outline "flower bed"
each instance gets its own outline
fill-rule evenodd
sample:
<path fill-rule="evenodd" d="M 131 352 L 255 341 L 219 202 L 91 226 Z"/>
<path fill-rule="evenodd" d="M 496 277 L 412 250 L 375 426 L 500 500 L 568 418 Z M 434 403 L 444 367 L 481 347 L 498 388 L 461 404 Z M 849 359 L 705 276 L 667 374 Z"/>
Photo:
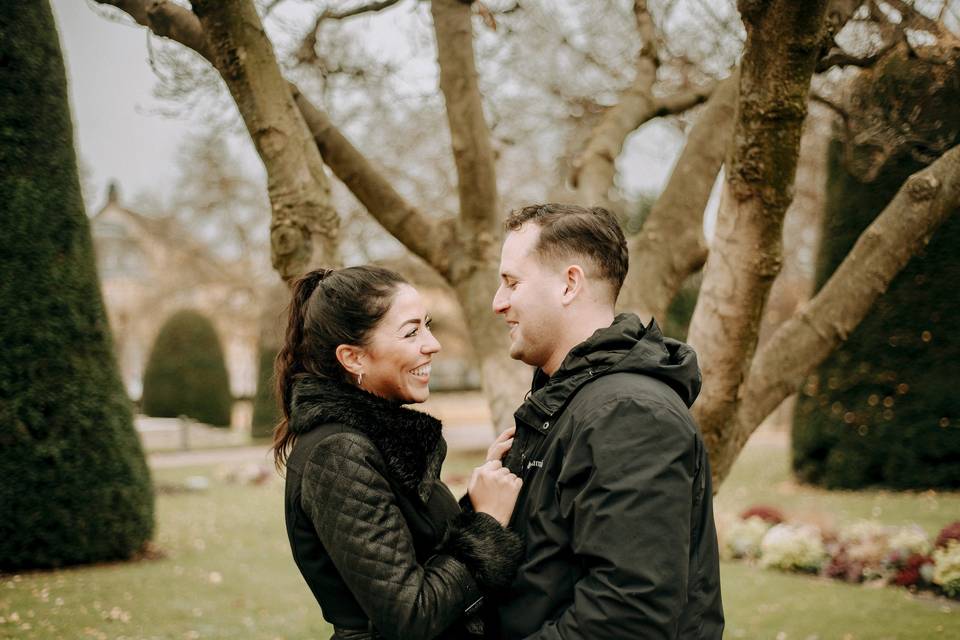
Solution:
<path fill-rule="evenodd" d="M 785 571 L 810 573 L 854 583 L 884 584 L 937 592 L 948 597 L 960 599 L 960 521 L 945 525 L 933 542 L 920 526 L 890 527 L 875 521 L 861 521 L 842 527 L 836 531 L 824 531 L 814 525 L 791 522 L 774 507 L 754 506 L 742 513 L 724 532 L 723 552 L 727 557 L 757 562 L 762 566 Z"/>

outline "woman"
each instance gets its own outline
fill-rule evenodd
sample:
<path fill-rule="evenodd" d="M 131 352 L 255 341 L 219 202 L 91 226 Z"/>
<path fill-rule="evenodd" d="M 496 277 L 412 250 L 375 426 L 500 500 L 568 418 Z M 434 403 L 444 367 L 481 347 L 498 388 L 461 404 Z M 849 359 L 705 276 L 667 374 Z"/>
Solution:
<path fill-rule="evenodd" d="M 286 466 L 286 524 L 294 559 L 334 630 L 334 640 L 363 638 L 446 639 L 492 637 L 491 622 L 485 612 L 483 595 L 511 583 L 522 550 L 517 536 L 507 529 L 521 481 L 498 463 L 500 456 L 510 445 L 509 434 L 492 445 L 488 462 L 473 472 L 468 491 L 472 510 L 463 511 L 438 476 L 446 451 L 439 420 L 400 405 L 426 401 L 432 356 L 440 350 L 418 292 L 396 273 L 374 266 L 310 272 L 294 285 L 285 342 L 276 360 L 277 391 L 284 417 L 274 432 L 274 453 L 278 467 Z"/>

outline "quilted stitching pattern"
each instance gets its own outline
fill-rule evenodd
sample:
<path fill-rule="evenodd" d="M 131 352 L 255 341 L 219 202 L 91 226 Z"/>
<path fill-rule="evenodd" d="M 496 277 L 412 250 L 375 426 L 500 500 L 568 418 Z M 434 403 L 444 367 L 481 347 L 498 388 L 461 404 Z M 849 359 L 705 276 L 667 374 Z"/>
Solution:
<path fill-rule="evenodd" d="M 433 638 L 462 616 L 475 585 L 464 564 L 449 556 L 436 556 L 423 567 L 417 563 L 411 534 L 396 503 L 392 489 L 383 474 L 384 461 L 369 439 L 353 433 L 340 433 L 326 438 L 315 448 L 304 469 L 302 489 L 302 504 L 332 560 L 353 594 L 380 633 L 387 638 Z"/>

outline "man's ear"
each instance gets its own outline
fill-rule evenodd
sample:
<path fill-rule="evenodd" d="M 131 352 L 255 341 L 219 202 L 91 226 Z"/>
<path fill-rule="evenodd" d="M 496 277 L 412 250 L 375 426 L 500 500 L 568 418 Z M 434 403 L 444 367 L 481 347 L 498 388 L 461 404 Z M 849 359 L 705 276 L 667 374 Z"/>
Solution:
<path fill-rule="evenodd" d="M 583 295 L 583 291 L 586 285 L 586 278 L 583 268 L 575 264 L 567 267 L 565 271 L 565 279 L 566 279 L 564 292 L 561 301 L 564 305 L 570 304 L 578 295 Z"/>
<path fill-rule="evenodd" d="M 364 352 L 362 348 L 356 346 L 341 344 L 336 348 L 335 353 L 337 360 L 344 369 L 355 378 L 363 372 L 363 368 Z"/>

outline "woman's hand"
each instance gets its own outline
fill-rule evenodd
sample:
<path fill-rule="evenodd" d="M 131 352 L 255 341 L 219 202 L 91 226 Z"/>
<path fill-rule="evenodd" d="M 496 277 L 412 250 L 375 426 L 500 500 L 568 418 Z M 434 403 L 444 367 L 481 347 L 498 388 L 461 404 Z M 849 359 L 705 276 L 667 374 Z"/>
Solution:
<path fill-rule="evenodd" d="M 486 461 L 496 460 L 501 461 L 506 453 L 512 448 L 516 427 L 512 426 L 501 433 L 491 445 L 488 450 L 486 457 Z"/>
<path fill-rule="evenodd" d="M 522 483 L 521 479 L 512 473 L 498 460 L 490 460 L 474 469 L 468 487 L 468 493 L 475 511 L 486 513 L 496 519 L 502 526 L 506 527 L 510 521 Z"/>

